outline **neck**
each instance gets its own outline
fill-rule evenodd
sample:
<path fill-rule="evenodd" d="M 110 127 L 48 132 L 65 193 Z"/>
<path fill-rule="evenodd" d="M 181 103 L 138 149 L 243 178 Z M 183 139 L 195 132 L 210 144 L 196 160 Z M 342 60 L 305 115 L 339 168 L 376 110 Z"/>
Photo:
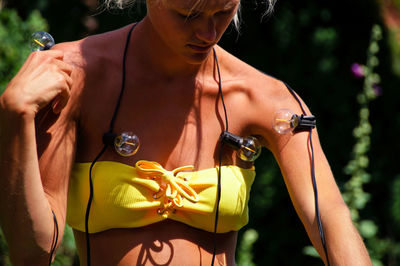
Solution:
<path fill-rule="evenodd" d="M 153 73 L 168 78 L 172 78 L 177 76 L 184 77 L 194 77 L 201 73 L 212 72 L 214 64 L 214 57 L 212 52 L 210 52 L 206 59 L 202 62 L 198 64 L 192 64 L 186 61 L 184 57 L 171 50 L 160 37 L 147 17 L 145 17 L 142 22 L 139 23 L 135 30 L 132 38 L 137 39 L 130 42 L 135 46 L 131 48 L 139 52 L 134 54 L 140 65 Z"/>

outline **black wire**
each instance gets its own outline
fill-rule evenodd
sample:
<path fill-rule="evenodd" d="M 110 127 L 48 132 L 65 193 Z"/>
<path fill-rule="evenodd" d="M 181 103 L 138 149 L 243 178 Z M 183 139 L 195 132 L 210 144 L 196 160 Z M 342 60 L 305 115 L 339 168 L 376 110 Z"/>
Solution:
<path fill-rule="evenodd" d="M 284 83 L 288 89 L 289 91 L 298 103 L 302 111 L 303 115 L 307 115 L 305 109 L 304 109 L 300 100 L 294 90 L 286 83 Z"/>
<path fill-rule="evenodd" d="M 89 181 L 90 189 L 88 202 L 85 215 L 85 234 L 86 238 L 87 258 L 87 266 L 91 265 L 90 247 L 89 230 L 89 218 L 90 210 L 94 192 L 92 178 L 92 170 L 94 166 L 97 161 L 105 151 L 108 145 L 106 143 L 103 148 L 92 162 L 90 166 L 89 173 Z"/>
<path fill-rule="evenodd" d="M 217 229 L 219 213 L 219 209 L 221 194 L 221 181 L 222 161 L 222 156 L 224 143 L 222 141 L 221 143 L 219 155 L 219 165 L 218 176 L 217 195 L 217 200 L 216 211 L 214 229 L 214 235 L 213 250 L 213 254 L 212 261 L 211 265 L 214 265 L 215 258 L 216 254 L 217 240 Z"/>
<path fill-rule="evenodd" d="M 317 220 L 321 241 L 325 254 L 328 266 L 330 265 L 327 248 L 324 232 L 319 210 L 318 197 L 317 185 L 315 175 L 314 151 L 312 141 L 312 134 L 311 136 L 312 129 L 310 129 L 309 140 L 310 142 L 312 166 L 312 180 L 314 192 L 315 204 L 315 209 Z"/>
<path fill-rule="evenodd" d="M 88 202 L 85 215 L 85 234 L 86 238 L 87 258 L 87 266 L 91 265 L 90 245 L 89 232 L 89 218 L 90 210 L 94 192 L 93 188 L 92 175 L 92 170 L 95 164 L 105 151 L 108 145 L 109 144 L 105 143 L 102 149 L 91 163 L 89 171 L 89 182 L 90 190 Z M 125 88 L 126 72 L 126 57 L 129 45 L 131 33 L 138 23 L 135 23 L 131 28 L 127 36 L 124 51 L 122 65 L 122 78 L 121 89 L 114 112 L 112 118 L 110 122 L 109 131 L 105 134 L 112 133 L 114 125 L 118 112 L 122 99 Z"/>
<path fill-rule="evenodd" d="M 218 82 L 219 94 L 221 98 L 222 103 L 224 111 L 225 119 L 225 131 L 228 131 L 229 126 L 228 124 L 228 120 L 226 107 L 224 101 L 222 89 L 222 81 L 220 71 L 219 64 L 215 49 L 213 48 L 214 59 L 216 64 L 217 71 L 218 77 Z"/>
<path fill-rule="evenodd" d="M 131 28 L 127 36 L 127 37 L 124 50 L 122 66 L 122 81 L 120 94 L 118 98 L 117 104 L 112 118 L 110 124 L 110 128 L 109 132 L 112 132 L 114 125 L 118 112 L 122 99 L 124 90 L 125 90 L 126 70 L 126 57 L 129 45 L 130 39 L 131 34 L 133 30 L 138 24 L 139 23 L 135 23 Z"/>
<path fill-rule="evenodd" d="M 218 177 L 217 190 L 217 196 L 216 211 L 214 229 L 213 255 L 211 265 L 213 266 L 214 264 L 216 254 L 217 242 L 217 229 L 219 213 L 219 209 L 221 194 L 221 182 L 222 162 L 222 158 L 224 142 L 223 144 L 222 140 L 220 144 L 219 161 Z M 223 131 L 228 131 L 228 120 L 226 108 L 223 97 L 222 87 L 222 83 L 219 65 L 218 60 L 215 49 L 213 48 L 214 59 L 216 64 L 217 71 L 218 77 L 218 81 L 219 95 L 220 95 L 224 111 L 225 119 L 225 130 Z"/>
<path fill-rule="evenodd" d="M 52 261 L 53 255 L 55 251 L 57 245 L 59 233 L 58 223 L 54 212 L 52 209 L 52 213 L 54 222 L 55 229 L 53 235 L 53 240 L 51 250 L 50 252 L 49 265 L 50 266 Z M 55 238 L 54 236 L 55 233 Z"/>
<path fill-rule="evenodd" d="M 312 127 L 309 131 L 309 143 L 311 151 L 311 166 L 312 164 L 311 172 L 315 204 L 315 209 L 317 221 L 317 223 L 323 249 L 324 250 L 328 266 L 330 265 L 325 238 L 322 222 L 320 215 L 319 209 L 318 196 L 317 184 L 316 182 L 315 171 L 314 152 L 312 140 Z M 301 109 L 304 115 L 306 115 L 305 109 L 304 109 L 300 100 L 294 91 L 288 84 L 284 83 L 290 92 L 294 97 L 300 106 Z"/>

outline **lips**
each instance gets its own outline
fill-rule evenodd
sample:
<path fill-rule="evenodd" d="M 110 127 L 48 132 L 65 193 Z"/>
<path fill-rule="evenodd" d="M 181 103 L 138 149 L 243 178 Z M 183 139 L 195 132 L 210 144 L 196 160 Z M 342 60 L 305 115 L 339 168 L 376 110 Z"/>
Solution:
<path fill-rule="evenodd" d="M 187 46 L 191 49 L 197 52 L 208 52 L 213 45 L 209 45 L 205 46 L 200 45 L 188 44 Z"/>

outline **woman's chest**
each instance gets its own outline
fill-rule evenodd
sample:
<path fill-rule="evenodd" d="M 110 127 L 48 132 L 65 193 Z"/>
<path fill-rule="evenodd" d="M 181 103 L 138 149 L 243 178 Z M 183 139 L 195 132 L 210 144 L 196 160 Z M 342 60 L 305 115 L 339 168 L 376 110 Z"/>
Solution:
<path fill-rule="evenodd" d="M 176 167 L 187 164 L 193 164 L 200 169 L 216 166 L 217 150 L 219 143 L 219 136 L 226 127 L 225 110 L 231 110 L 226 113 L 229 118 L 230 131 L 240 134 L 248 129 L 243 113 L 247 109 L 243 106 L 239 106 L 237 98 L 230 94 L 225 99 L 225 109 L 218 91 L 218 84 L 199 86 L 195 83 L 185 82 L 179 82 L 162 85 L 137 79 L 127 83 L 124 92 L 120 95 L 121 89 L 107 82 L 97 84 L 97 90 L 87 93 L 83 99 L 80 128 L 78 138 L 77 161 L 85 162 L 91 161 L 102 148 L 102 136 L 111 129 L 116 135 L 126 132 L 131 132 L 137 136 L 140 142 L 140 146 L 136 154 L 128 158 L 121 157 L 112 149 L 108 149 L 104 155 L 106 160 L 115 160 L 131 164 L 138 160 L 144 159 L 156 161 L 167 167 Z"/>

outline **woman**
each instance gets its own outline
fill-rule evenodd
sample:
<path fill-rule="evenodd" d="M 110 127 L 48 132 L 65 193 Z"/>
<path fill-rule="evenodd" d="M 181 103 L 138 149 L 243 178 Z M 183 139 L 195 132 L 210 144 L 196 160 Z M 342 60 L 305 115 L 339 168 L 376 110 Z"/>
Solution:
<path fill-rule="evenodd" d="M 1 136 L 0 222 L 9 244 L 11 260 L 16 265 L 45 265 L 55 251 L 56 231 L 61 236 L 67 219 L 73 228 L 81 264 L 102 265 L 207 265 L 215 262 L 221 265 L 234 265 L 237 232 L 247 221 L 247 206 L 248 194 L 254 174 L 251 163 L 240 160 L 231 149 L 224 147 L 219 160 L 220 134 L 229 127 L 229 131 L 238 136 L 254 136 L 273 153 L 279 164 L 295 208 L 311 240 L 323 259 L 327 262 L 318 231 L 310 172 L 308 141 L 309 133 L 303 132 L 292 135 L 279 135 L 272 129 L 273 117 L 277 110 L 285 108 L 301 113 L 299 104 L 281 81 L 265 75 L 223 50 L 217 43 L 237 12 L 240 0 L 146 0 L 147 15 L 140 23 L 71 43 L 62 43 L 48 51 L 32 53 L 20 71 L 9 84 L 0 99 L 0 120 Z M 321 215 L 324 226 L 330 265 L 371 265 L 370 260 L 360 237 L 352 224 L 348 209 L 342 199 L 316 135 L 313 136 Z M 103 150 L 102 136 L 111 129 L 113 133 L 133 132 L 140 138 L 140 147 L 134 156 L 122 157 L 109 145 Z M 165 171 L 193 164 L 192 175 Z M 221 201 L 218 205 L 217 186 L 218 172 L 221 173 Z M 217 205 L 220 209 L 216 235 L 213 228 Z M 89 195 L 89 175 L 93 184 L 93 194 Z M 214 235 L 216 243 L 215 258 L 213 254 Z M 225 166 L 217 171 L 219 161 Z M 224 104 L 229 118 L 225 120 Z M 176 189 L 167 193 L 168 186 Z M 224 102 L 219 92 L 219 86 L 222 90 Z M 86 240 L 85 231 L 91 234 Z M 173 186 L 179 182 L 180 189 Z"/>

